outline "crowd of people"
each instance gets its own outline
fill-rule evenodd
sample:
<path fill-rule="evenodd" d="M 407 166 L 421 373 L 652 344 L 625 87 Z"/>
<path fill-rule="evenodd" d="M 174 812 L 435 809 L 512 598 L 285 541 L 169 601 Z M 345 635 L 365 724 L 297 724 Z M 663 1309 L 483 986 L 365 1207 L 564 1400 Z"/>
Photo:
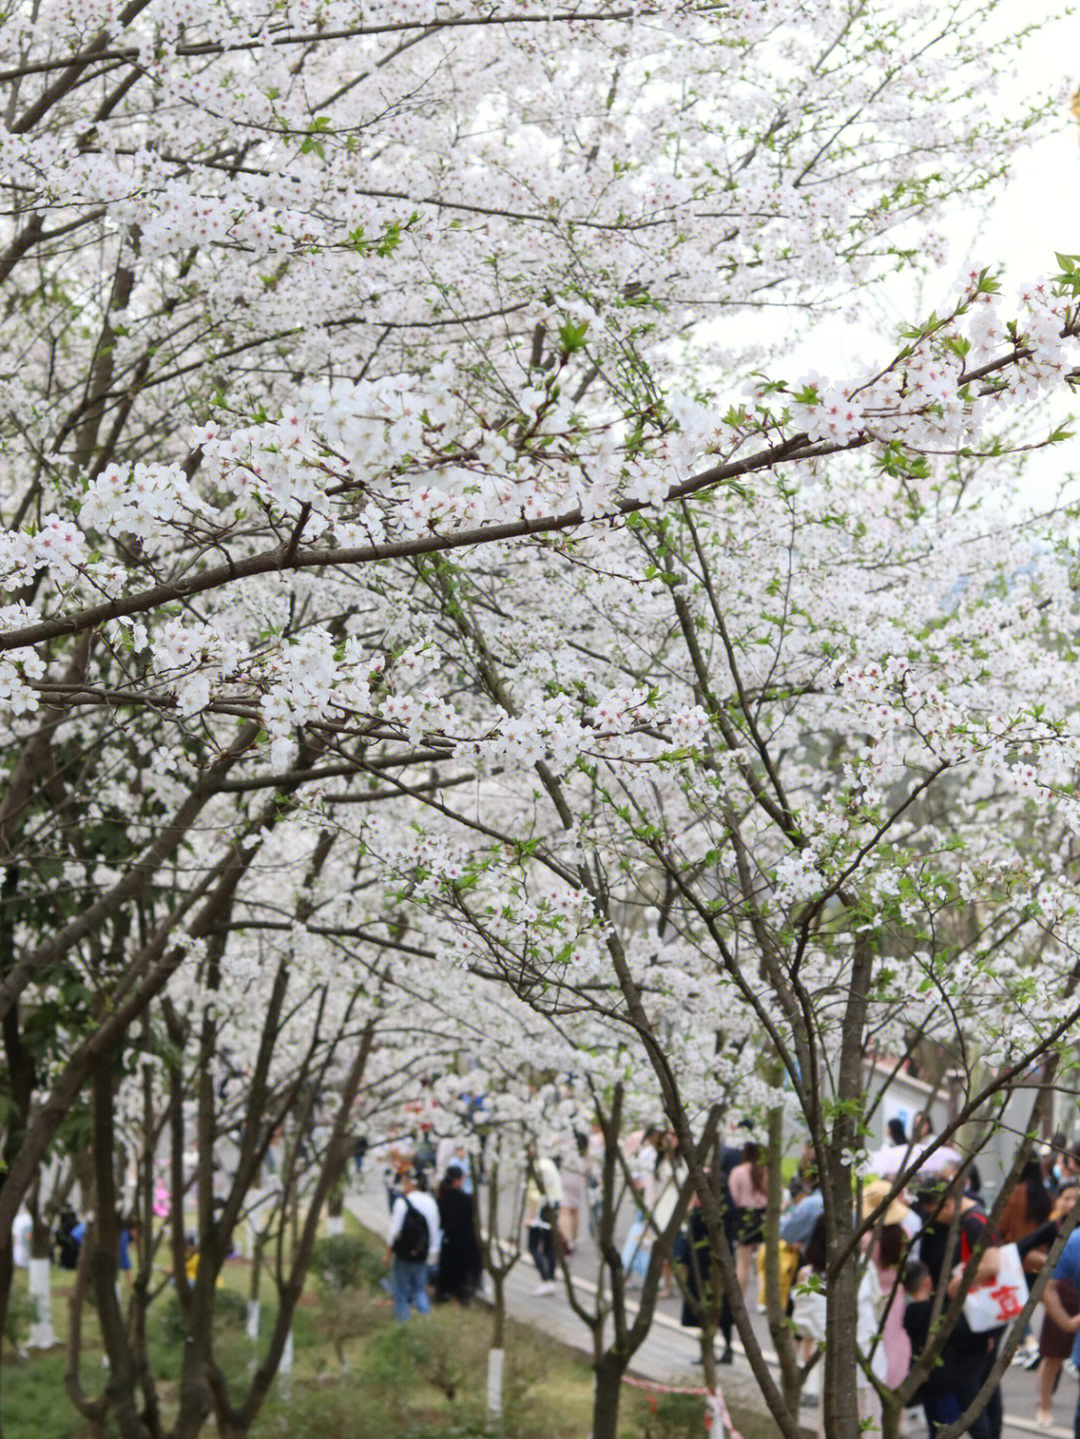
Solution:
<path fill-rule="evenodd" d="M 413 1311 L 421 1315 L 430 1312 L 432 1300 L 467 1305 L 481 1288 L 483 1268 L 470 1171 L 455 1156 L 443 1165 L 434 1193 L 430 1183 L 436 1166 L 417 1161 L 417 1155 L 397 1146 L 385 1176 L 390 1215 L 384 1260 L 391 1270 L 390 1284 L 396 1319 L 405 1322 Z"/>
<path fill-rule="evenodd" d="M 1079 1194 L 1080 1152 L 1060 1136 L 1028 1161 L 992 1233 L 978 1169 L 946 1146 L 935 1151 L 929 1116 L 915 1115 L 910 1138 L 899 1119 L 889 1125 L 897 1170 L 928 1150 L 930 1155 L 906 1188 L 895 1194 L 892 1178 L 867 1178 L 861 1189 L 862 1215 L 875 1224 L 867 1240 L 857 1302 L 857 1340 L 875 1379 L 888 1389 L 899 1389 L 931 1341 L 938 1316 L 956 1293 L 972 1253 L 979 1256 L 974 1287 L 937 1360 L 930 1365 L 908 1405 L 922 1411 L 930 1436 L 961 1417 L 992 1373 L 1001 1345 Z M 822 1389 L 817 1371 L 825 1337 L 827 1267 L 824 1204 L 812 1152 L 808 1150 L 785 1185 L 779 1232 L 780 1303 L 790 1320 L 813 1391 Z M 652 1246 L 669 1224 L 684 1176 L 673 1134 L 656 1125 L 628 1138 L 623 1155 L 633 1197 L 620 1258 L 629 1286 L 642 1280 Z M 1080 1362 L 1080 1230 L 1070 1238 L 1044 1290 L 1041 1316 L 1022 1339 L 1013 1362 L 1038 1372 L 1037 1426 L 1052 1427 L 1054 1393 L 1065 1364 Z M 764 1216 L 770 1180 L 759 1144 L 749 1139 L 724 1145 L 719 1164 L 726 1234 L 735 1262 L 737 1283 L 749 1308 L 765 1309 Z M 580 1135 L 580 1159 L 573 1158 L 573 1185 L 565 1186 L 559 1165 L 530 1152 L 526 1218 L 531 1252 L 541 1279 L 537 1293 L 552 1293 L 558 1244 L 570 1252 L 599 1157 Z M 708 1233 L 696 1197 L 691 1196 L 685 1223 L 671 1253 L 686 1326 L 701 1327 L 710 1309 L 721 1344 L 716 1361 L 732 1363 L 733 1315 L 717 1276 L 710 1270 Z M 974 1439 L 999 1439 L 1004 1414 L 997 1386 L 983 1412 L 968 1429 Z M 881 1401 L 875 1384 L 864 1373 L 858 1388 L 860 1416 L 871 1429 L 881 1423 Z M 565 1223 L 559 1199 L 569 1191 L 574 1200 L 574 1218 Z M 979 1312 L 989 1293 L 995 1296 L 996 1312 Z M 663 1294 L 671 1294 L 672 1269 L 665 1265 Z"/>
<path fill-rule="evenodd" d="M 79 1255 L 87 1228 L 87 1220 L 79 1216 L 70 1204 L 65 1204 L 48 1234 L 48 1258 L 59 1269 L 73 1271 L 78 1267 Z M 15 1268 L 29 1268 L 32 1252 L 33 1219 L 25 1209 L 19 1209 L 12 1226 L 12 1260 Z M 118 1267 L 122 1275 L 130 1275 L 133 1267 L 132 1249 L 138 1230 L 138 1220 L 133 1216 L 121 1218 L 118 1242 Z"/>
<path fill-rule="evenodd" d="M 974 1285 L 939 1357 L 930 1366 L 908 1404 L 922 1409 L 930 1436 L 961 1417 L 991 1375 L 1001 1346 L 1079 1193 L 1080 1151 L 1058 1135 L 1050 1146 L 1028 1160 L 992 1233 L 977 1168 L 946 1147 L 933 1154 L 899 1193 L 891 1178 L 867 1178 L 861 1189 L 862 1218 L 874 1223 L 866 1241 L 856 1307 L 857 1341 L 875 1379 L 888 1389 L 899 1389 L 931 1341 L 936 1320 L 958 1289 L 971 1256 L 977 1256 Z M 778 1245 L 779 1301 L 790 1321 L 812 1392 L 822 1390 L 816 1368 L 826 1336 L 827 1281 L 826 1220 L 812 1150 L 807 1150 L 785 1186 Z M 1080 1275 L 1080 1229 L 1069 1240 L 1044 1290 L 1041 1323 L 1022 1337 L 1014 1362 L 1039 1371 L 1036 1422 L 1041 1429 L 1053 1426 L 1053 1395 L 1064 1365 L 1080 1358 Z M 757 1143 L 725 1145 L 719 1167 L 726 1235 L 735 1262 L 737 1283 L 749 1308 L 765 1309 L 763 1218 L 770 1180 Z M 622 1257 L 628 1274 L 670 1217 L 659 1196 L 678 1192 L 678 1155 L 659 1131 L 646 1131 L 633 1173 L 644 1197 L 631 1218 Z M 723 1346 L 717 1362 L 732 1362 L 732 1312 L 709 1260 L 709 1240 L 696 1199 L 692 1197 L 685 1229 L 675 1245 L 674 1258 L 682 1263 L 683 1323 L 699 1328 L 714 1284 L 716 1326 Z M 897 1120 L 890 1135 L 904 1169 L 934 1142 L 928 1118 L 917 1114 L 910 1141 Z M 993 1387 L 988 1405 L 967 1431 L 976 1439 L 999 1439 L 1003 1414 L 999 1387 Z M 858 1392 L 860 1416 L 870 1431 L 881 1426 L 881 1400 L 875 1384 L 861 1371 Z M 652 1166 L 643 1158 L 652 1145 Z"/>
<path fill-rule="evenodd" d="M 861 1186 L 862 1219 L 873 1223 L 864 1245 L 856 1309 L 857 1341 L 869 1365 L 858 1386 L 860 1416 L 871 1430 L 881 1422 L 880 1385 L 896 1391 L 933 1340 L 938 1321 L 975 1255 L 975 1283 L 937 1361 L 927 1366 L 908 1405 L 922 1408 L 931 1437 L 960 1417 L 991 1376 L 1000 1348 L 1080 1191 L 1080 1151 L 1059 1134 L 1044 1152 L 1033 1151 L 991 1229 L 977 1168 L 949 1147 L 935 1146 L 929 1119 L 919 1114 L 909 1137 L 898 1120 L 890 1121 L 894 1173 L 914 1169 L 914 1178 L 900 1191 L 890 1177 L 868 1173 Z M 433 1301 L 466 1305 L 482 1290 L 484 1272 L 476 1190 L 484 1180 L 482 1152 L 473 1134 L 436 1142 L 423 1129 L 377 1146 L 388 1203 L 387 1282 L 398 1320 L 429 1312 Z M 624 1184 L 620 1205 L 621 1267 L 628 1290 L 644 1282 L 659 1236 L 672 1240 L 672 1223 L 681 1198 L 687 1207 L 659 1271 L 661 1297 L 682 1296 L 681 1323 L 718 1334 L 718 1363 L 733 1362 L 733 1313 L 714 1265 L 710 1235 L 696 1194 L 687 1194 L 686 1173 L 674 1134 L 658 1124 L 625 1136 L 618 1171 Z M 597 1232 L 603 1136 L 596 1124 L 550 1154 L 535 1142 L 527 1146 L 522 1169 L 524 1242 L 537 1272 L 537 1296 L 555 1294 L 560 1264 L 569 1261 L 584 1234 Z M 784 1178 L 774 1271 L 779 1277 L 778 1304 L 787 1315 L 811 1389 L 820 1392 L 829 1280 L 824 1201 L 810 1148 Z M 765 1217 L 771 1182 L 761 1146 L 747 1133 L 722 1145 L 714 1171 L 737 1287 L 748 1309 L 765 1310 Z M 1013 1362 L 1038 1372 L 1037 1426 L 1052 1426 L 1055 1390 L 1066 1366 L 1080 1363 L 1080 1227 L 1068 1240 L 1043 1291 L 1041 1316 L 1019 1339 Z M 52 1237 L 54 1263 L 74 1269 L 85 1227 L 69 1206 L 58 1216 Z M 967 1431 L 976 1439 L 1000 1439 L 1003 1403 L 995 1386 L 987 1406 Z M 13 1232 L 15 1265 L 29 1264 L 31 1224 L 21 1212 Z M 119 1268 L 130 1270 L 135 1221 L 121 1224 Z M 361 1139 L 352 1154 L 357 1179 L 367 1161 L 368 1143 Z M 984 1314 L 987 1293 L 997 1296 L 998 1311 Z"/>
<path fill-rule="evenodd" d="M 857 1296 L 857 1339 L 875 1379 L 896 1390 L 918 1361 L 973 1252 L 979 1254 L 978 1289 L 1008 1292 L 1007 1260 L 1022 1287 L 1033 1281 L 1078 1193 L 1080 1154 L 1059 1135 L 1043 1156 L 1032 1156 L 991 1235 L 977 1168 L 945 1148 L 897 1195 L 890 1178 L 870 1178 L 862 1186 L 863 1218 L 875 1216 Z M 466 1304 L 481 1284 L 481 1262 L 471 1192 L 476 1177 L 466 1141 L 443 1141 L 437 1149 L 423 1142 L 388 1151 L 385 1175 L 391 1210 L 387 1259 L 393 1263 L 393 1298 L 398 1316 L 427 1311 L 433 1295 Z M 530 1144 L 525 1157 L 524 1238 L 537 1273 L 538 1296 L 555 1294 L 560 1260 L 570 1258 L 584 1228 L 595 1229 L 602 1144 L 597 1127 L 552 1155 Z M 827 1272 L 824 1203 L 809 1150 L 785 1182 L 779 1228 L 780 1299 L 809 1370 L 808 1388 L 820 1392 L 819 1363 L 825 1336 Z M 627 1179 L 620 1260 L 628 1289 L 643 1282 L 656 1238 L 668 1230 L 685 1178 L 674 1134 L 657 1124 L 627 1136 L 620 1169 Z M 750 1137 L 724 1145 L 718 1166 L 725 1230 L 735 1262 L 737 1284 L 749 1308 L 765 1309 L 765 1215 L 770 1184 L 760 1145 Z M 931 1436 L 960 1417 L 991 1373 L 1010 1319 L 987 1326 L 966 1307 L 910 1402 L 922 1410 Z M 1038 1425 L 1052 1425 L 1054 1391 L 1080 1332 L 1080 1231 L 1068 1243 L 1045 1290 L 1041 1322 L 1024 1337 L 1014 1362 L 1038 1370 Z M 709 1235 L 697 1199 L 691 1196 L 682 1228 L 662 1269 L 661 1296 L 682 1295 L 682 1324 L 714 1327 L 719 1337 L 718 1363 L 733 1361 L 733 1315 L 711 1263 Z M 912 1157 L 934 1142 L 929 1119 L 918 1114 L 910 1138 L 898 1120 L 891 1121 L 890 1136 L 897 1154 Z M 968 1431 L 976 1439 L 998 1439 L 1003 1421 L 998 1390 Z M 861 1416 L 869 1427 L 881 1424 L 881 1403 L 875 1384 L 864 1373 L 858 1389 Z M 410 1206 L 424 1215 L 424 1229 L 405 1216 Z M 410 1258 L 401 1235 L 416 1230 Z M 1012 1300 L 1017 1311 L 1026 1292 Z"/>

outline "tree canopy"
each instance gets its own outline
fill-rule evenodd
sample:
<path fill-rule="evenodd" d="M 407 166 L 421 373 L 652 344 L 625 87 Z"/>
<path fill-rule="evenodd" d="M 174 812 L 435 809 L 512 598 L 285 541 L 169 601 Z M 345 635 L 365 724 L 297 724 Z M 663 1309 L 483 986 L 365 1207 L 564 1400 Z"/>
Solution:
<path fill-rule="evenodd" d="M 48 1156 L 87 1123 L 100 1138 L 118 1105 L 176 1132 L 192 1094 L 212 1149 L 229 1074 L 265 1122 L 248 1127 L 218 1239 L 221 1254 L 277 1115 L 314 1113 L 319 1089 L 338 1096 L 337 1143 L 356 1097 L 467 1048 L 488 1063 L 518 1035 L 536 1065 L 553 1052 L 594 1082 L 654 1086 L 682 1145 L 730 1280 L 704 1154 L 722 1116 L 741 1106 L 804 1125 L 825 1183 L 831 1263 L 830 1435 L 853 1435 L 855 1175 L 880 1087 L 868 1086 L 866 1061 L 927 1047 L 964 1076 L 959 1121 L 990 1129 L 1023 1078 L 1063 1082 L 1076 1024 L 1076 500 L 1025 494 L 1024 455 L 1069 440 L 1050 412 L 1076 382 L 1080 260 L 1048 250 L 1046 278 L 1006 300 L 994 268 L 973 268 L 939 310 L 882 336 L 875 364 L 833 379 L 795 369 L 791 353 L 820 320 L 938 257 L 944 208 L 999 182 L 1051 105 L 988 117 L 983 98 L 1023 37 L 986 42 L 986 3 L 581 4 L 542 12 L 493 4 L 107 3 L 45 0 L 3 13 L 0 400 L 0 870 L 1 1095 L 0 1299 L 10 1279 L 10 1221 Z M 222 1397 L 207 1352 L 183 1439 L 211 1412 L 241 1432 L 261 1400 Z M 797 1431 L 797 1395 L 771 1379 L 758 1349 L 754 1372 L 785 1434 Z M 329 1143 L 314 1189 L 325 1198 L 340 1157 Z M 772 309 L 791 321 L 784 342 L 760 339 Z M 157 1437 L 120 1404 L 124 1434 Z M 190 1302 L 213 1304 L 212 1265 Z"/>

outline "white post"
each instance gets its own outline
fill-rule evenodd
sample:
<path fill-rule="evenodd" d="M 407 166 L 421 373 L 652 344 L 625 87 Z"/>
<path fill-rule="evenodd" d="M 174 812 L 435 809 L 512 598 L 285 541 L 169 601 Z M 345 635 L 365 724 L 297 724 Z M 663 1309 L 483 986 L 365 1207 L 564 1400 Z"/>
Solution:
<path fill-rule="evenodd" d="M 248 1363 L 248 1371 L 250 1375 L 254 1374 L 258 1366 L 258 1348 L 260 1313 L 260 1302 L 256 1299 L 249 1299 L 247 1309 L 246 1333 L 251 1345 L 251 1351 Z"/>
<path fill-rule="evenodd" d="M 721 1412 L 719 1397 L 717 1391 L 706 1395 L 706 1404 L 705 1427 L 710 1439 L 725 1439 L 725 1432 Z"/>
<path fill-rule="evenodd" d="M 505 1350 L 500 1348 L 493 1348 L 488 1351 L 487 1386 L 487 1407 L 489 1416 L 496 1419 L 501 1417 L 503 1409 L 503 1378 Z"/>
<path fill-rule="evenodd" d="M 281 1397 L 287 1401 L 291 1398 L 291 1383 L 294 1355 L 294 1347 L 293 1332 L 291 1326 L 284 1345 L 278 1371 L 278 1386 Z"/>
<path fill-rule="evenodd" d="M 326 1232 L 328 1236 L 332 1237 L 344 1234 L 345 1228 L 344 1215 L 327 1215 L 326 1220 Z"/>
<path fill-rule="evenodd" d="M 29 1294 L 35 1308 L 35 1320 L 31 1327 L 28 1342 L 29 1347 L 40 1348 L 50 1348 L 58 1342 L 53 1328 L 51 1309 L 51 1270 L 50 1259 L 46 1258 L 31 1258 L 29 1262 Z"/>

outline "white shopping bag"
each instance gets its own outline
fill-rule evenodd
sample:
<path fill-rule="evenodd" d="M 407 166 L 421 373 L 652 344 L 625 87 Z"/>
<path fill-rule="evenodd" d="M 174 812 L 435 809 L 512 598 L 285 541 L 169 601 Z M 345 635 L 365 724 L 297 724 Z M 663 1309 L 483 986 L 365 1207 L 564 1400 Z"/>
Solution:
<path fill-rule="evenodd" d="M 998 1248 L 998 1270 L 996 1276 L 973 1287 L 964 1301 L 963 1312 L 969 1328 L 974 1332 L 985 1332 L 1002 1327 L 1019 1314 L 1027 1300 L 1028 1288 L 1017 1246 L 1014 1242 Z"/>

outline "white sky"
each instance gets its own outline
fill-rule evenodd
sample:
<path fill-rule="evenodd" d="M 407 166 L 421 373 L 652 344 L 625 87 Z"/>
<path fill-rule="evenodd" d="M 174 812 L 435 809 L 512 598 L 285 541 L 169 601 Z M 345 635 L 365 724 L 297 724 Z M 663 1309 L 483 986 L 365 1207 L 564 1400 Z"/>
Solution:
<path fill-rule="evenodd" d="M 785 378 L 794 379 L 811 368 L 839 381 L 887 358 L 898 327 L 944 310 L 956 299 L 959 278 L 974 264 L 1003 270 L 1001 312 L 1008 318 L 1019 286 L 1056 272 L 1055 251 L 1080 255 L 1080 127 L 1069 111 L 1069 98 L 1080 86 L 1080 18 L 1071 17 L 1051 23 L 1018 52 L 1017 74 L 988 99 L 996 117 L 1031 96 L 1057 92 L 1060 97 L 1056 119 L 1041 138 L 1015 156 L 1010 180 L 986 208 L 984 196 L 978 208 L 956 203 L 936 227 L 948 237 L 949 253 L 946 263 L 932 271 L 919 293 L 910 276 L 898 276 L 872 294 L 859 321 L 838 314 L 814 324 L 785 366 Z M 1031 457 L 1027 478 L 1028 499 L 1048 497 L 1066 471 L 1080 471 L 1080 423 L 1077 439 Z M 996 34 L 1011 33 L 1032 19 L 1032 0 L 1006 0 L 991 26 Z M 1062 396 L 1052 406 L 1055 424 L 1080 408 L 1080 396 Z"/>

